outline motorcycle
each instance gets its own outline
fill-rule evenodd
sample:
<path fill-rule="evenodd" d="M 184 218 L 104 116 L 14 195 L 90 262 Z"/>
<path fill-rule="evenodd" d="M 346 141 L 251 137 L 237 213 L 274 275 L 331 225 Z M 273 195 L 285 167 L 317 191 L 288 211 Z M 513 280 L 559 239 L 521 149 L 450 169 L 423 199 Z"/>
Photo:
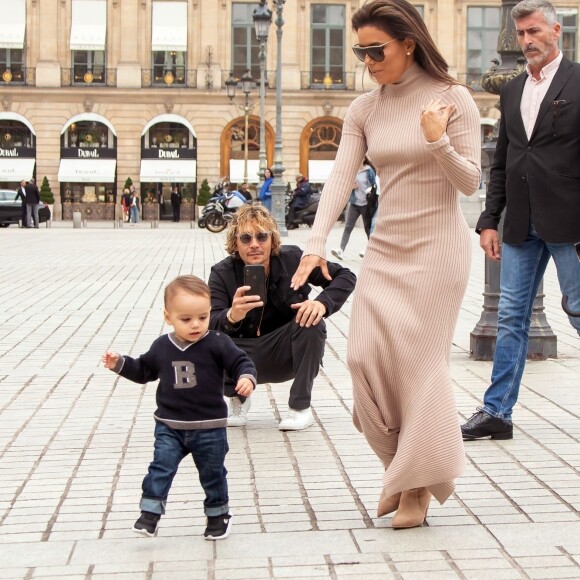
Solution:
<path fill-rule="evenodd" d="M 293 196 L 292 192 L 286 193 L 286 213 L 287 229 L 293 229 L 298 228 L 301 224 L 305 224 L 311 227 L 314 221 L 318 207 L 321 195 L 319 191 L 312 191 L 308 202 L 306 206 L 295 211 L 293 218 L 292 223 L 288 223 L 288 217 L 291 201 L 292 203 Z"/>
<path fill-rule="evenodd" d="M 210 199 L 204 208 L 198 222 L 198 226 L 202 228 L 206 228 L 213 233 L 218 233 L 224 230 L 232 218 L 237 209 L 247 202 L 239 192 L 235 191 L 230 192 L 224 191 L 225 186 L 217 196 Z"/>

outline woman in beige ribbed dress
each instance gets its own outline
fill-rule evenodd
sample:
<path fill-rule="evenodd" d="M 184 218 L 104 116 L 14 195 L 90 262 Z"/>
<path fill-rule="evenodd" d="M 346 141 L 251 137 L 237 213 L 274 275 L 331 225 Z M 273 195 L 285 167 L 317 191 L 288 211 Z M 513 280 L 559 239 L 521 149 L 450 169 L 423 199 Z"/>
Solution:
<path fill-rule="evenodd" d="M 471 257 L 469 231 L 459 206 L 458 192 L 469 195 L 477 190 L 480 180 L 480 127 L 478 110 L 468 90 L 448 76 L 446 63 L 434 45 L 418 12 L 405 0 L 375 0 L 362 6 L 353 16 L 353 27 L 359 38 L 354 50 L 380 87 L 357 98 L 350 107 L 344 121 L 341 143 L 331 175 L 325 186 L 305 255 L 291 283 L 298 287 L 313 268 L 320 266 L 327 278 L 325 241 L 348 197 L 356 172 L 366 153 L 378 171 L 381 187 L 376 227 L 368 245 L 355 291 L 348 342 L 348 361 L 354 388 L 354 421 L 386 468 L 377 512 L 379 517 L 396 510 L 391 525 L 402 528 L 423 525 L 432 494 L 442 504 L 454 490 L 454 479 L 464 471 L 465 458 L 448 366 L 452 337 L 467 282 Z"/>

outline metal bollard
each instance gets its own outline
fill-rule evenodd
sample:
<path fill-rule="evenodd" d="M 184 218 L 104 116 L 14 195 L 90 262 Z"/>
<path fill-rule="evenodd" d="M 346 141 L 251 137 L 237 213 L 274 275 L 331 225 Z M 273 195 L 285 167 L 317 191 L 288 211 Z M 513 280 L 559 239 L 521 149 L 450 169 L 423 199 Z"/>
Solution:
<path fill-rule="evenodd" d="M 73 211 L 72 218 L 73 216 L 73 228 L 81 228 L 82 226 L 82 216 L 81 212 L 77 211 Z"/>

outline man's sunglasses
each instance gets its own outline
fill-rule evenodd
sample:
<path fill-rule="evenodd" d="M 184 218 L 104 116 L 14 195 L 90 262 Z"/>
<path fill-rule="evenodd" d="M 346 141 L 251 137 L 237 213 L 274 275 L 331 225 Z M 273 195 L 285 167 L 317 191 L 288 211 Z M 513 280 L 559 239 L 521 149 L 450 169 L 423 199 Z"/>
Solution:
<path fill-rule="evenodd" d="M 385 57 L 384 52 L 384 47 L 398 39 L 392 39 L 392 40 L 379 45 L 374 45 L 362 47 L 358 44 L 353 46 L 352 49 L 356 57 L 362 62 L 364 62 L 367 55 L 371 59 L 376 62 L 383 62 Z"/>
<path fill-rule="evenodd" d="M 251 243 L 252 239 L 255 238 L 258 243 L 264 243 L 271 237 L 271 232 L 259 232 L 255 234 L 244 233 L 237 236 L 239 240 L 242 244 L 247 245 Z"/>

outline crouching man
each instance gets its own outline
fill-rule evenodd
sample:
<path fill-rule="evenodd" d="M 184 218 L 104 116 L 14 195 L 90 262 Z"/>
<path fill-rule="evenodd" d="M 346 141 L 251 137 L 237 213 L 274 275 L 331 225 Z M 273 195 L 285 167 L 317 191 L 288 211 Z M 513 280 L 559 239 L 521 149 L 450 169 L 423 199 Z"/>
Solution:
<path fill-rule="evenodd" d="M 225 246 L 229 256 L 212 267 L 209 279 L 212 306 L 210 328 L 226 333 L 255 363 L 259 383 L 276 383 L 292 380 L 287 413 L 278 426 L 280 430 L 301 430 L 309 427 L 314 421 L 310 406 L 313 383 L 322 362 L 326 337 L 325 318 L 338 311 L 355 288 L 356 277 L 351 271 L 335 263 L 327 263 L 331 279 L 325 278 L 319 268 L 314 269 L 306 284 L 297 290 L 291 289 L 291 279 L 301 259 L 302 250 L 294 245 L 282 246 L 276 222 L 267 209 L 260 205 L 245 205 L 238 210 L 228 228 Z M 250 286 L 244 286 L 243 265 L 261 264 L 265 267 L 267 297 L 265 304 L 257 296 L 245 295 Z M 225 395 L 230 398 L 228 426 L 244 426 L 252 399 L 236 396 L 233 382 L 226 380 Z M 313 299 L 309 298 L 311 285 L 322 287 L 322 291 Z"/>

